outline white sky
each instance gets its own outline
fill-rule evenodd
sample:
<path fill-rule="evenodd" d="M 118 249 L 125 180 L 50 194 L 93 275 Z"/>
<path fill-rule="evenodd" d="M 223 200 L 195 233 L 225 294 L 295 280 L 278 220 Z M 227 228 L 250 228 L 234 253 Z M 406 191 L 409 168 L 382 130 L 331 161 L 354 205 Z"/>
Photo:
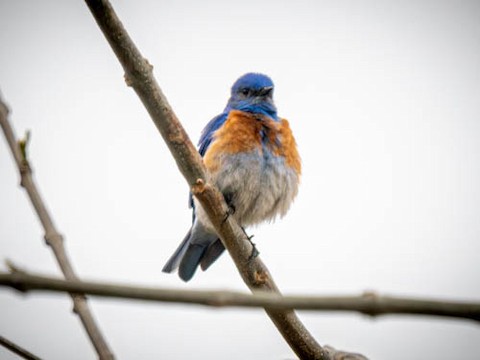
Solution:
<path fill-rule="evenodd" d="M 286 219 L 251 230 L 262 256 L 284 293 L 356 294 L 368 289 L 394 295 L 480 300 L 480 142 L 480 3 L 475 1 L 244 1 L 240 2 L 148 1 L 113 1 L 114 7 L 142 53 L 154 65 L 156 78 L 195 143 L 205 123 L 224 109 L 232 82 L 248 70 L 268 73 L 276 84 L 275 96 L 280 115 L 289 119 L 299 144 L 304 171 L 299 195 Z M 62 234 L 78 274 L 83 278 L 182 288 L 246 289 L 228 256 L 186 285 L 175 276 L 161 273 L 162 266 L 189 228 L 188 189 L 159 134 L 132 89 L 125 87 L 121 68 L 83 1 L 0 1 L 0 88 L 12 111 L 11 119 L 19 136 L 28 128 L 32 131 L 30 154 L 40 189 Z M 212 309 L 200 307 L 92 299 L 91 305 L 105 335 L 119 359 L 283 359 L 295 357 L 262 310 Z M 406 350 L 411 358 L 475 358 L 480 354 L 480 328 L 472 322 L 420 317 L 390 316 L 373 320 L 360 315 L 301 312 L 301 318 L 320 343 L 362 353 L 374 359 L 404 359 Z M 46 294 L 23 297 L 7 289 L 0 289 L 0 334 L 47 359 L 92 359 L 96 356 L 66 296 Z M 42 239 L 43 233 L 24 193 L 17 187 L 19 179 L 6 143 L 0 139 L 0 256 L 33 271 L 58 275 L 57 265 Z M 16 358 L 0 347 L 1 359 Z"/>

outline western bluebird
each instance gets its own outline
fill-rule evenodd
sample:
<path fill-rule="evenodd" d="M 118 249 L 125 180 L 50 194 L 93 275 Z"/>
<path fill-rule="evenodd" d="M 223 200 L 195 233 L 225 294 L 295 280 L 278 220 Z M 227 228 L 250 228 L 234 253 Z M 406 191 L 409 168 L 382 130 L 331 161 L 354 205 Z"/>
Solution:
<path fill-rule="evenodd" d="M 276 107 L 273 101 L 273 82 L 267 75 L 253 73 L 247 73 L 238 79 L 231 88 L 231 95 L 223 112 L 208 123 L 202 132 L 199 143 L 199 150 L 209 174 L 209 181 L 217 186 L 231 210 L 232 215 L 242 227 L 253 225 L 285 215 L 297 193 L 301 169 L 301 164 L 295 141 L 287 120 L 278 117 Z M 172 272 L 178 268 L 179 277 L 186 282 L 192 278 L 198 266 L 205 270 L 222 254 L 225 249 L 201 205 L 191 197 L 190 205 L 193 209 L 193 217 L 192 226 L 182 242 L 163 268 L 163 272 Z"/>

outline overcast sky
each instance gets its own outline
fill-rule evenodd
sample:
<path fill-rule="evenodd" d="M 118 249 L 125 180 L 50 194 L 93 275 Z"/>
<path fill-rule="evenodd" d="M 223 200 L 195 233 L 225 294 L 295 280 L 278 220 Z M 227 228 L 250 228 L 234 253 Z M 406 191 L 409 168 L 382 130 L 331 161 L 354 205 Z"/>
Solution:
<path fill-rule="evenodd" d="M 275 98 L 280 115 L 290 120 L 303 161 L 303 179 L 298 197 L 284 220 L 251 229 L 262 256 L 284 294 L 358 294 L 367 289 L 393 295 L 480 300 L 480 3 L 476 1 L 171 1 L 113 1 L 114 7 L 142 53 L 154 67 L 155 76 L 190 136 L 196 142 L 205 123 L 224 109 L 232 82 L 247 71 L 268 73 L 276 83 Z M 184 285 L 176 275 L 163 274 L 160 270 L 188 229 L 191 217 L 187 204 L 187 186 L 154 125 L 133 90 L 125 85 L 121 68 L 83 1 L 0 1 L 0 90 L 10 107 L 12 123 L 19 137 L 28 128 L 32 133 L 30 155 L 38 185 L 61 232 L 76 270 L 82 278 L 164 287 L 247 290 L 228 255 Z M 91 304 L 103 332 L 119 359 L 293 359 L 293 354 L 262 310 L 212 309 L 202 307 L 91 299 Z M 300 312 L 300 317 L 320 343 L 362 353 L 374 359 L 419 359 L 477 358 L 480 353 L 480 328 L 473 322 L 394 315 L 373 320 L 357 314 Z M 92 359 L 96 356 L 66 296 L 47 294 L 22 295 L 0 288 L 0 334 L 46 359 Z M 29 202 L 18 185 L 19 178 L 6 143 L 0 139 L 0 260 L 9 259 L 29 270 L 58 276 L 56 261 L 42 239 L 43 232 Z M 0 359 L 17 359 L 0 347 Z"/>

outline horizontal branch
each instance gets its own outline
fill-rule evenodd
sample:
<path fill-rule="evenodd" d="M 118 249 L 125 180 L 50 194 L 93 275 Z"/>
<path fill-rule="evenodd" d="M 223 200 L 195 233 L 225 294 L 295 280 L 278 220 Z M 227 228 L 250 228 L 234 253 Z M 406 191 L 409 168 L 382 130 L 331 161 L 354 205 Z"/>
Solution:
<path fill-rule="evenodd" d="M 59 292 L 80 293 L 104 297 L 203 305 L 215 307 L 254 307 L 278 309 L 289 309 L 327 311 L 337 311 L 356 312 L 371 316 L 394 314 L 425 315 L 467 319 L 480 321 L 480 303 L 475 303 L 444 301 L 429 299 L 413 299 L 378 295 L 372 292 L 367 292 L 358 296 L 285 296 L 264 292 L 258 292 L 251 294 L 233 291 L 226 291 L 212 290 L 208 291 L 171 289 L 121 285 L 120 284 L 80 281 L 68 281 L 57 278 L 41 276 L 16 271 L 12 273 L 0 273 L 0 286 L 8 286 L 23 292 L 39 290 Z"/>

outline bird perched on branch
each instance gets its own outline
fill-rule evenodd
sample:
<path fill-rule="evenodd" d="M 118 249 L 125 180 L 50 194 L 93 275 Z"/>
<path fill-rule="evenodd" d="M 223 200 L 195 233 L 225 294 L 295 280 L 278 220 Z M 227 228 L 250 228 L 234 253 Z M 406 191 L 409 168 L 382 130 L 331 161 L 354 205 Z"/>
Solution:
<path fill-rule="evenodd" d="M 231 88 L 231 95 L 223 112 L 208 123 L 202 132 L 199 143 L 199 150 L 209 174 L 209 181 L 215 184 L 222 193 L 230 209 L 230 213 L 243 228 L 285 215 L 297 193 L 301 169 L 301 164 L 295 141 L 287 120 L 279 118 L 273 99 L 274 84 L 267 75 L 249 72 L 238 79 Z M 173 272 L 178 268 L 179 277 L 186 282 L 192 278 L 198 266 L 205 270 L 222 254 L 225 249 L 203 208 L 195 199 L 191 198 L 189 203 L 193 209 L 193 223 L 185 238 L 163 268 L 163 272 Z"/>

